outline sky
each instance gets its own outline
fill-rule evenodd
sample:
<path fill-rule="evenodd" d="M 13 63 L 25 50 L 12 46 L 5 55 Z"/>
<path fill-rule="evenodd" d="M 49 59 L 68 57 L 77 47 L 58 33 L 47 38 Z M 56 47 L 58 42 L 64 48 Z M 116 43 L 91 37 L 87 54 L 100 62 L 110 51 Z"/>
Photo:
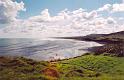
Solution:
<path fill-rule="evenodd" d="M 52 14 L 50 15 L 55 15 L 60 11 L 66 9 L 66 8 L 70 10 L 70 11 L 75 10 L 80 8 L 87 9 L 87 11 L 90 11 L 98 8 L 104 6 L 102 5 L 109 4 L 120 3 L 123 1 L 121 0 L 15 0 L 18 2 L 23 1 L 25 3 L 26 11 L 27 12 L 21 12 L 19 16 L 21 16 L 18 18 L 24 18 L 24 19 L 29 17 L 32 16 L 40 14 L 41 11 L 45 9 L 49 9 L 49 12 Z"/>
<path fill-rule="evenodd" d="M 84 36 L 90 34 L 106 34 L 120 31 L 124 31 L 124 0 L 0 0 L 0 38 L 26 38 L 34 38 L 53 37 L 72 36 Z"/>

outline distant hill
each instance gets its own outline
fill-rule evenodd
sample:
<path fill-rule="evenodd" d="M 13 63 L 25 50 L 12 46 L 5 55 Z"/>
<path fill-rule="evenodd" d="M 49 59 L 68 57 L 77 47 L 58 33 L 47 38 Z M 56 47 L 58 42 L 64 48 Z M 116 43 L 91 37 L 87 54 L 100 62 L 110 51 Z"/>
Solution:
<path fill-rule="evenodd" d="M 109 34 L 93 34 L 85 36 L 84 37 L 85 40 L 95 41 L 100 42 L 112 43 L 112 42 L 116 43 L 114 42 L 124 42 L 124 31 L 120 31 L 122 32 L 118 32 Z"/>
<path fill-rule="evenodd" d="M 95 54 L 99 54 L 108 53 L 108 55 L 113 55 L 120 56 L 120 57 L 124 56 L 124 31 L 122 31 L 118 32 L 109 34 L 93 34 L 85 36 L 81 36 L 71 37 L 62 37 L 60 38 L 67 39 L 72 39 L 84 41 L 93 41 L 104 44 L 104 46 L 96 47 L 94 47 L 87 50 L 89 50 L 95 53 Z"/>
<path fill-rule="evenodd" d="M 85 36 L 80 36 L 66 37 L 58 37 L 56 38 L 70 39 L 80 40 L 85 41 L 94 41 L 104 43 L 113 43 L 120 42 L 124 42 L 124 31 L 120 31 L 122 32 L 118 32 L 109 34 L 92 34 Z"/>

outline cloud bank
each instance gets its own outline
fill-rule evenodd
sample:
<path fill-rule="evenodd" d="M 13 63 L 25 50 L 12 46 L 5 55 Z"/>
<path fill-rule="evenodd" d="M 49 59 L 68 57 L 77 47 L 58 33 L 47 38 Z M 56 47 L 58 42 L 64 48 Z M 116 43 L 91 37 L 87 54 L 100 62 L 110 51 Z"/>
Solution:
<path fill-rule="evenodd" d="M 9 25 L 0 30 L 0 37 L 35 37 L 40 38 L 47 37 L 51 37 L 70 36 L 78 36 L 92 34 L 97 34 L 110 33 L 124 30 L 124 21 L 123 17 L 120 18 L 111 16 L 111 15 L 107 17 L 104 16 L 103 17 L 101 12 L 108 11 L 108 13 L 112 14 L 118 12 L 124 12 L 124 5 L 123 3 L 119 4 L 115 4 L 111 5 L 112 4 L 107 4 L 100 8 L 96 10 L 93 10 L 89 12 L 84 9 L 81 8 L 73 11 L 70 11 L 67 9 L 64 10 L 59 12 L 56 16 L 51 16 L 48 9 L 43 9 L 45 10 L 41 11 L 41 14 L 36 16 L 33 16 L 25 20 L 18 19 L 16 18 L 19 11 L 24 10 L 25 10 L 23 1 L 20 3 L 14 2 L 10 0 L 0 0 L 0 12 L 3 12 L 1 13 L 0 14 L 0 23 L 8 23 L 9 21 Z"/>

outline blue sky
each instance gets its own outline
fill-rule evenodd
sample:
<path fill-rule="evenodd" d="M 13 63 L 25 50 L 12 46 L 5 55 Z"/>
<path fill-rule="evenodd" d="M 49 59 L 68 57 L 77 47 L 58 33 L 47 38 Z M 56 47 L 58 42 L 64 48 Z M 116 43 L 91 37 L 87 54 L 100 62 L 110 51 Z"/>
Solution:
<path fill-rule="evenodd" d="M 73 10 L 81 8 L 86 9 L 88 10 L 86 11 L 89 11 L 97 9 L 100 7 L 101 7 L 106 4 L 109 4 L 120 3 L 123 1 L 121 0 L 15 0 L 18 2 L 23 1 L 25 4 L 26 12 L 20 12 L 19 17 L 20 18 L 25 19 L 31 16 L 34 16 L 40 14 L 41 11 L 47 8 L 51 14 L 51 15 L 55 15 L 60 11 L 65 9 L 66 8 L 70 10 L 70 11 Z"/>

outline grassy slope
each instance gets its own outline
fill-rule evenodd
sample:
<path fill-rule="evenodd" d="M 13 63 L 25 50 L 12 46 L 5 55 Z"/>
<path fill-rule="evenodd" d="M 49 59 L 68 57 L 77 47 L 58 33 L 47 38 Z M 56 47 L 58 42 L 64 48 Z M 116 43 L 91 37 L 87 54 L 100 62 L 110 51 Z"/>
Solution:
<path fill-rule="evenodd" d="M 4 57 L 0 57 L 0 80 L 43 80 L 46 78 L 42 75 L 41 74 L 41 70 L 47 66 L 48 64 L 48 63 L 43 61 L 41 62 L 37 62 L 30 59 L 22 58 L 24 57 L 18 58 Z"/>
<path fill-rule="evenodd" d="M 56 80 L 54 79 L 63 80 L 99 80 L 124 80 L 124 58 L 122 57 L 112 57 L 100 55 L 96 56 L 92 55 L 87 55 L 83 56 L 67 60 L 65 60 L 54 62 L 43 62 L 45 61 L 37 62 L 29 59 L 21 58 L 14 58 L 14 59 L 2 57 L 0 59 L 0 80 Z"/>
<path fill-rule="evenodd" d="M 68 77 L 70 77 L 70 80 L 73 78 L 73 80 L 83 80 L 81 79 L 86 80 L 84 79 L 88 80 L 92 79 L 93 80 L 98 80 L 96 79 L 101 80 L 124 80 L 124 61 L 123 63 L 124 59 L 124 58 L 114 57 L 105 56 L 101 55 L 97 56 L 91 55 L 88 55 L 80 57 L 73 59 L 72 59 L 61 61 L 59 62 L 60 70 L 62 70 L 65 74 L 63 75 L 69 75 Z M 82 71 L 83 77 L 79 75 L 78 74 L 80 70 Z M 64 79 L 62 80 L 65 80 L 65 78 L 69 79 L 66 77 L 64 76 Z M 74 74 L 75 74 L 76 72 L 76 75 L 71 75 Z"/>

